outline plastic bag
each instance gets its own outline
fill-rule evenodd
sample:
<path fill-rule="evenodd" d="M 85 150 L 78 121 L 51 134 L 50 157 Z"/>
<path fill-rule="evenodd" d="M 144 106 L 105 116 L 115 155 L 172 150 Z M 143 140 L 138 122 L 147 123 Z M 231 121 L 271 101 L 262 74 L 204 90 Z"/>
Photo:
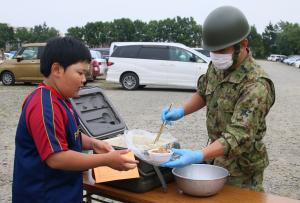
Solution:
<path fill-rule="evenodd" d="M 168 133 L 162 133 L 159 140 L 154 144 L 155 143 L 153 143 L 156 137 L 157 133 L 153 133 L 143 130 L 138 129 L 134 129 L 132 130 L 128 130 L 124 132 L 125 137 L 125 141 L 128 149 L 130 149 L 137 157 L 146 162 L 150 164 L 158 166 L 158 165 L 162 163 L 155 162 L 157 161 L 151 159 L 148 152 L 149 150 L 162 147 L 164 148 L 171 149 L 173 145 L 177 140 L 177 139 L 172 136 Z"/>

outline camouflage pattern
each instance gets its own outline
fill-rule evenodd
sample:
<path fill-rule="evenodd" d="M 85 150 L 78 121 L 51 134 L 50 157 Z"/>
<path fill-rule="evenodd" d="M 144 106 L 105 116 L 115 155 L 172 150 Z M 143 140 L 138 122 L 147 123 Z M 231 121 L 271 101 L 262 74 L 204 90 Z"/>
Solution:
<path fill-rule="evenodd" d="M 199 78 L 197 92 L 202 96 L 206 103 L 207 109 L 207 125 L 208 135 L 211 141 L 219 140 L 225 146 L 225 155 L 214 159 L 214 164 L 221 166 L 229 170 L 230 174 L 228 182 L 241 187 L 243 182 L 253 185 L 252 189 L 256 187 L 259 192 L 262 183 L 262 175 L 257 176 L 261 179 L 254 178 L 256 183 L 250 180 L 257 174 L 263 174 L 264 170 L 269 163 L 265 145 L 262 141 L 266 131 L 266 123 L 265 118 L 269 111 L 275 100 L 275 93 L 274 84 L 263 70 L 255 61 L 249 52 L 247 57 L 237 69 L 228 73 L 225 71 L 216 69 L 212 63 L 209 66 L 207 73 Z"/>
<path fill-rule="evenodd" d="M 262 186 L 263 178 L 263 171 L 259 171 L 254 173 L 250 176 L 249 175 L 239 176 L 230 176 L 228 179 L 227 184 L 235 186 L 242 188 L 246 188 L 260 192 L 264 192 L 263 185 Z"/>

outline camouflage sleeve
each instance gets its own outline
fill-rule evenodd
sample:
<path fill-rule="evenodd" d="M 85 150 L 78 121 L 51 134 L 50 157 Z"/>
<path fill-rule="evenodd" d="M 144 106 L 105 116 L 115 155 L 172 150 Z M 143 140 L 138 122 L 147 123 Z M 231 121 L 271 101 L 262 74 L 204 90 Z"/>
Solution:
<path fill-rule="evenodd" d="M 206 103 L 206 99 L 205 95 L 207 83 L 206 74 L 204 74 L 201 76 L 200 77 L 197 84 L 197 92 L 205 101 Z"/>
<path fill-rule="evenodd" d="M 263 78 L 259 78 L 254 82 L 245 86 L 239 99 L 235 106 L 232 118 L 230 124 L 226 126 L 226 131 L 222 135 L 222 137 L 218 139 L 225 147 L 225 155 L 230 157 L 240 155 L 240 154 L 249 150 L 257 135 L 258 129 L 260 125 L 265 125 L 265 117 L 269 111 L 275 100 L 275 92 L 273 83 L 267 79 Z"/>

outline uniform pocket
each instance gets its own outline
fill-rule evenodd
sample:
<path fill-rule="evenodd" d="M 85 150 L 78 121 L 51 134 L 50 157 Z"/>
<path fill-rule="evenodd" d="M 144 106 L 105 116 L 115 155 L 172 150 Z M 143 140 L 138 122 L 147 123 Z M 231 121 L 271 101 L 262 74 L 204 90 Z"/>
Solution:
<path fill-rule="evenodd" d="M 238 158 L 237 163 L 241 170 L 244 174 L 252 174 L 256 171 L 260 171 L 264 169 L 266 166 L 266 162 L 264 158 L 259 155 L 253 154 L 255 161 L 253 161 L 246 157 L 242 156 Z"/>

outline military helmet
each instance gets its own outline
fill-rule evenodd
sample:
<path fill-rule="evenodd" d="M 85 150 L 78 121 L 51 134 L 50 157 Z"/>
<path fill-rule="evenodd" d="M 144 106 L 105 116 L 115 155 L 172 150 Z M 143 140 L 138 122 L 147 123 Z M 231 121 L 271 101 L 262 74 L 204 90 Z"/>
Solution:
<path fill-rule="evenodd" d="M 224 6 L 217 8 L 210 13 L 204 21 L 202 34 L 203 40 L 203 47 L 210 51 L 215 51 L 223 49 L 231 46 L 236 44 L 246 38 L 250 32 L 250 27 L 246 18 L 244 14 L 238 9 L 234 7 L 230 6 Z"/>

